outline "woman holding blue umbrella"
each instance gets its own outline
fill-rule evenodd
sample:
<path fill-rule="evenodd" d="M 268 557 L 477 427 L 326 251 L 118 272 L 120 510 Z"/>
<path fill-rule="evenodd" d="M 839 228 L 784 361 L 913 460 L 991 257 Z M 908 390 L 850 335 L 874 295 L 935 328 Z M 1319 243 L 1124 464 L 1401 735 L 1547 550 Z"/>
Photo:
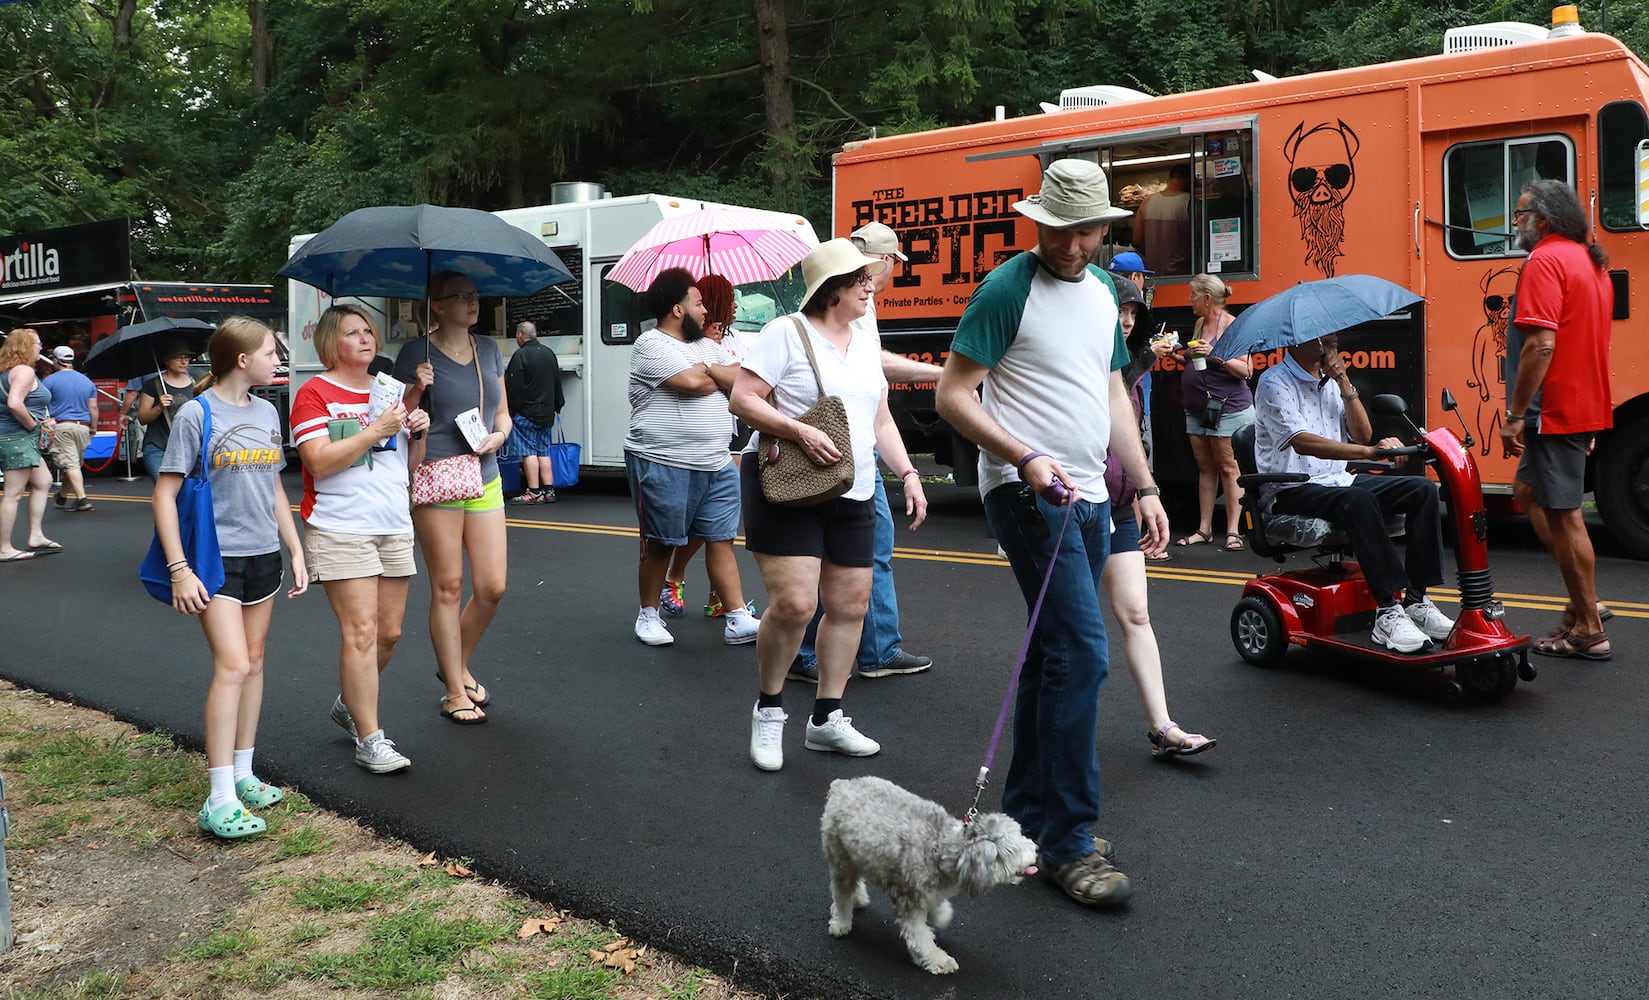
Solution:
<path fill-rule="evenodd" d="M 480 467 L 481 494 L 470 498 L 419 504 L 416 472 L 413 523 L 430 578 L 431 596 L 429 623 L 439 674 L 446 689 L 441 706 L 442 716 L 462 726 L 484 723 L 489 694 L 469 669 L 474 650 L 496 613 L 506 586 L 506 516 L 496 454 L 513 429 L 505 400 L 503 355 L 495 341 L 470 334 L 479 317 L 479 297 L 472 279 L 454 270 L 434 274 L 427 287 L 428 334 L 401 347 L 394 375 L 409 386 L 405 398 L 408 407 L 421 406 L 431 414 L 424 463 L 474 455 Z M 478 414 L 482 435 L 472 443 L 461 424 Z M 464 560 L 468 555 L 472 595 L 467 605 L 462 603 Z"/>

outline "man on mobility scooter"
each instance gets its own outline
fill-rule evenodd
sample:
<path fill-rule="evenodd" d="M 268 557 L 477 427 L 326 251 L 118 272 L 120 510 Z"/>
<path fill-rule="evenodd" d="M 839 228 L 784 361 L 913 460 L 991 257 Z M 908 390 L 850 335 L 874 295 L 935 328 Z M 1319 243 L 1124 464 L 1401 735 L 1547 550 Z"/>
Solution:
<path fill-rule="evenodd" d="M 1373 424 L 1346 372 L 1336 336 L 1330 335 L 1288 347 L 1284 362 L 1265 371 L 1255 393 L 1254 449 L 1257 471 L 1262 474 L 1304 473 L 1310 480 L 1302 485 L 1264 484 L 1257 502 L 1274 513 L 1318 517 L 1330 522 L 1348 537 L 1377 606 L 1372 633 L 1372 643 L 1406 655 L 1447 639 L 1454 624 L 1426 596 L 1426 588 L 1443 583 L 1441 512 L 1437 485 L 1424 476 L 1352 474 L 1347 462 L 1375 460 L 1382 449 L 1404 448 L 1396 437 L 1373 442 Z M 1401 557 L 1387 530 L 1387 518 L 1406 514 L 1406 557 Z"/>

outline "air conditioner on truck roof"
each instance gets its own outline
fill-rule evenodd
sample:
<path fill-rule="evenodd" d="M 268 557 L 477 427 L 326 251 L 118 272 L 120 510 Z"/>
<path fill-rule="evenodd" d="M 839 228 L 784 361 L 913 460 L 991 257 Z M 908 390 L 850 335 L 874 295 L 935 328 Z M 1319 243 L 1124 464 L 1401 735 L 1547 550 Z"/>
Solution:
<path fill-rule="evenodd" d="M 1058 105 L 1040 102 L 1043 111 L 1049 113 L 1090 108 L 1150 99 L 1151 95 L 1130 88 L 1114 85 L 1093 85 L 1062 90 Z"/>
<path fill-rule="evenodd" d="M 1518 22 L 1494 22 L 1452 28 L 1445 30 L 1442 53 L 1446 55 L 1484 50 L 1528 42 L 1543 41 L 1548 37 L 1549 29 L 1537 25 Z"/>

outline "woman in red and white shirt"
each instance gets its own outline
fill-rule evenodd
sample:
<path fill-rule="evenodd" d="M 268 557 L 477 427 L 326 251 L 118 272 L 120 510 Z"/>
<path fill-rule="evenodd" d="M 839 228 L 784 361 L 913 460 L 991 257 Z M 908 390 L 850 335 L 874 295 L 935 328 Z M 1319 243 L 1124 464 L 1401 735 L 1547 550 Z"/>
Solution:
<path fill-rule="evenodd" d="M 413 528 L 408 497 L 408 470 L 424 447 L 410 436 L 428 429 L 429 415 L 421 410 L 407 411 L 395 391 L 380 393 L 391 402 L 373 416 L 371 364 L 380 347 L 376 330 L 365 313 L 352 305 L 334 305 L 322 314 L 314 335 L 315 351 L 327 370 L 305 383 L 294 398 L 292 413 L 293 436 L 303 465 L 304 496 L 299 510 L 306 526 L 306 559 L 312 581 L 322 584 L 343 633 L 339 665 L 341 691 L 330 716 L 356 739 L 356 764 L 377 774 L 406 768 L 410 762 L 384 734 L 378 718 L 379 675 L 388 664 L 400 636 L 411 578 L 416 575 Z"/>

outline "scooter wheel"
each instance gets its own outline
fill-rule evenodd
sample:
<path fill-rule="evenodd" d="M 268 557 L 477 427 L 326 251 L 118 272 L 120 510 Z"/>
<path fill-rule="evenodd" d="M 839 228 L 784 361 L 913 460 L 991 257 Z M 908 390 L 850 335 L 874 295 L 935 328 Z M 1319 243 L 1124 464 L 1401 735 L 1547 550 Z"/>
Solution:
<path fill-rule="evenodd" d="M 1490 657 L 1458 664 L 1455 668 L 1456 679 L 1463 688 L 1477 698 L 1487 701 L 1497 701 L 1505 697 L 1515 688 L 1518 678 L 1516 658 L 1509 654 L 1501 653 Z"/>
<path fill-rule="evenodd" d="M 1230 629 L 1233 642 L 1239 655 L 1249 664 L 1265 667 L 1277 665 L 1287 651 L 1287 640 L 1280 615 L 1268 600 L 1260 597 L 1244 596 L 1235 606 L 1230 619 Z"/>

